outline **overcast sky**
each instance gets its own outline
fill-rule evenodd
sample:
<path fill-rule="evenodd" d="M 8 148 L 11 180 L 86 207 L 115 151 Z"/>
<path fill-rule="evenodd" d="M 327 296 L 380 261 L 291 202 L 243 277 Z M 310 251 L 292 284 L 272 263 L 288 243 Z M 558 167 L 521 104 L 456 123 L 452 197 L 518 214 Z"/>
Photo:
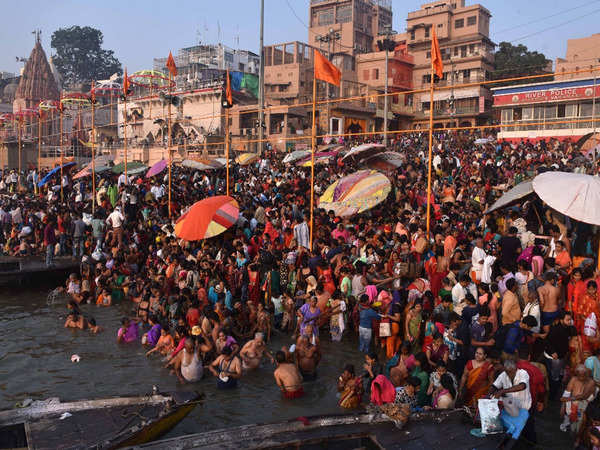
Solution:
<path fill-rule="evenodd" d="M 93 0 L 28 0 L 12 1 L 4 0 L 2 4 L 4 20 L 0 30 L 0 71 L 18 72 L 23 65 L 15 61 L 15 56 L 28 57 L 34 43 L 33 29 L 42 28 L 43 47 L 51 55 L 50 40 L 52 32 L 59 28 L 75 25 L 99 28 L 104 34 L 104 48 L 113 50 L 120 61 L 132 71 L 152 68 L 153 57 L 166 57 L 170 49 L 175 54 L 179 48 L 193 45 L 200 41 L 210 43 L 222 42 L 230 47 L 247 49 L 257 52 L 259 41 L 259 0 Z M 565 55 L 567 39 L 584 37 L 599 31 L 600 1 L 578 0 L 571 2 L 552 0 L 487 0 L 481 3 L 492 12 L 491 37 L 494 42 L 513 41 L 542 52 L 551 59 Z M 293 40 L 307 41 L 308 5 L 310 0 L 265 0 L 265 45 Z M 394 17 L 393 24 L 396 31 L 405 31 L 407 13 L 416 9 L 426 1 L 406 0 L 392 0 Z M 468 0 L 467 4 L 476 3 Z"/>

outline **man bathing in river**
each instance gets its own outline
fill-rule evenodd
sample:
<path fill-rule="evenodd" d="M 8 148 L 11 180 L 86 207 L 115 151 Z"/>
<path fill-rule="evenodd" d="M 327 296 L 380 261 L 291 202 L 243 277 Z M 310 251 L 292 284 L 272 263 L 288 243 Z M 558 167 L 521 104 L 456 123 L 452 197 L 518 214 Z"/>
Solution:
<path fill-rule="evenodd" d="M 88 325 L 87 321 L 83 315 L 80 315 L 77 311 L 73 311 L 68 315 L 64 325 L 65 329 L 66 328 L 86 329 Z"/>
<path fill-rule="evenodd" d="M 242 360 L 242 365 L 244 370 L 250 370 L 258 368 L 262 359 L 265 355 L 269 357 L 274 364 L 274 359 L 273 357 L 266 347 L 264 340 L 264 335 L 260 332 L 256 332 L 254 339 L 249 341 L 245 344 L 240 352 L 240 356 Z"/>
<path fill-rule="evenodd" d="M 280 388 L 285 399 L 293 399 L 302 397 L 304 393 L 302 385 L 303 380 L 299 370 L 294 364 L 286 361 L 286 354 L 282 351 L 278 351 L 275 356 L 277 363 L 277 367 L 274 372 L 274 377 L 279 388 Z"/>
<path fill-rule="evenodd" d="M 306 381 L 315 380 L 317 377 L 317 373 L 316 369 L 321 357 L 321 353 L 318 345 L 312 345 L 307 336 L 300 336 L 297 341 L 295 350 L 297 365 L 301 374 Z"/>

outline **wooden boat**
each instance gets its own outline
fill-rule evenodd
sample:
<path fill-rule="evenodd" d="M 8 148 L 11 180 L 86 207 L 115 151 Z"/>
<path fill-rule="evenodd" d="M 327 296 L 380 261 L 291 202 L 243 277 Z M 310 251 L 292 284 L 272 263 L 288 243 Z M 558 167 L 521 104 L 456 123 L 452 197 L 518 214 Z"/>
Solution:
<path fill-rule="evenodd" d="M 178 450 L 201 449 L 276 449 L 284 448 L 307 449 L 321 448 L 338 449 L 354 448 L 377 449 L 409 449 L 442 448 L 446 450 L 475 448 L 480 449 L 493 449 L 497 447 L 499 438 L 495 437 L 478 438 L 470 434 L 470 430 L 475 427 L 462 410 L 439 410 L 421 413 L 413 413 L 408 422 L 402 429 L 398 429 L 387 417 L 372 413 L 303 417 L 288 421 L 271 424 L 256 424 L 218 430 L 167 439 L 133 447 L 134 449 L 155 450 L 169 449 Z"/>
<path fill-rule="evenodd" d="M 63 403 L 55 398 L 44 401 L 34 402 L 29 406 L 10 410 L 0 411 L 0 449 L 12 448 L 29 449 L 111 449 L 146 443 L 158 438 L 170 430 L 195 408 L 201 396 L 195 392 L 175 392 L 168 394 L 156 394 L 140 397 L 126 397 L 69 402 Z"/>
<path fill-rule="evenodd" d="M 50 267 L 46 266 L 44 257 L 39 256 L 23 257 L 18 257 L 0 256 L 0 286 L 18 284 L 25 281 L 29 282 L 36 281 L 51 280 L 56 283 L 57 278 L 65 277 L 71 272 L 77 272 L 80 265 L 78 261 L 68 257 L 58 257 L 54 259 L 54 265 Z"/>

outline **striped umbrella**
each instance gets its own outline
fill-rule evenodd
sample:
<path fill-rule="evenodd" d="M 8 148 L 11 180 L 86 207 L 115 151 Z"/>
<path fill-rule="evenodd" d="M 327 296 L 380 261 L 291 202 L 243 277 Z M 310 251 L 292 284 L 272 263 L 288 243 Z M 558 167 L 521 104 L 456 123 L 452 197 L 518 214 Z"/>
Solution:
<path fill-rule="evenodd" d="M 362 170 L 349 175 L 338 180 L 328 187 L 319 200 L 319 208 L 325 209 L 326 211 L 333 210 L 336 215 L 341 217 L 345 217 L 360 213 L 372 208 L 378 204 L 384 201 L 391 190 L 391 184 L 389 180 L 385 175 L 373 170 Z"/>
<path fill-rule="evenodd" d="M 238 155 L 235 160 L 238 164 L 242 166 L 246 166 L 251 164 L 255 162 L 259 159 L 258 155 L 254 153 L 243 153 L 239 155 Z"/>
<path fill-rule="evenodd" d="M 175 225 L 175 233 L 177 237 L 189 241 L 196 241 L 210 238 L 222 233 L 235 224 L 239 215 L 239 206 L 236 200 L 229 196 L 215 196 L 201 200 L 190 207 L 177 221 Z"/>

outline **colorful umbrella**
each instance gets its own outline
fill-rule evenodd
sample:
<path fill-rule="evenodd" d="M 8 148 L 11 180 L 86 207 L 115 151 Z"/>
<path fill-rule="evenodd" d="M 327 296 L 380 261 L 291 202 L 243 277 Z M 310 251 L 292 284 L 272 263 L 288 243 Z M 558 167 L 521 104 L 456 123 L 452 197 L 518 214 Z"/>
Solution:
<path fill-rule="evenodd" d="M 314 157 L 315 161 L 315 165 L 318 164 L 328 164 L 333 157 L 338 153 L 336 152 L 321 152 L 315 154 Z M 297 166 L 302 167 L 311 167 L 312 155 L 301 160 L 297 164 Z"/>
<path fill-rule="evenodd" d="M 311 151 L 307 150 L 297 150 L 290 153 L 289 153 L 283 158 L 282 162 L 285 163 L 292 163 L 299 160 L 304 159 L 308 156 L 310 156 Z"/>
<path fill-rule="evenodd" d="M 389 171 L 395 170 L 401 166 L 404 162 L 403 156 L 396 152 L 384 152 L 372 156 L 367 158 L 364 163 L 368 168 L 376 170 Z"/>
<path fill-rule="evenodd" d="M 341 178 L 328 187 L 324 194 L 320 198 L 318 207 L 327 211 L 333 210 L 336 215 L 342 217 L 346 217 L 363 212 L 375 206 L 385 200 L 391 189 L 391 184 L 389 180 L 385 175 L 373 170 L 362 170 Z"/>
<path fill-rule="evenodd" d="M 258 155 L 254 153 L 243 153 L 239 155 L 238 155 L 235 160 L 239 165 L 244 166 L 249 165 L 255 162 L 259 159 Z"/>
<path fill-rule="evenodd" d="M 71 161 L 66 163 L 61 166 L 58 166 L 48 172 L 38 183 L 38 187 L 41 187 L 45 185 L 54 175 L 60 171 L 62 166 L 63 170 L 71 167 L 75 165 L 75 164 L 76 163 Z"/>
<path fill-rule="evenodd" d="M 529 181 L 525 181 L 515 186 L 509 190 L 504 193 L 499 199 L 495 201 L 493 205 L 484 212 L 484 214 L 489 214 L 494 211 L 507 207 L 517 202 L 530 195 L 534 193 L 532 182 L 530 179 Z"/>
<path fill-rule="evenodd" d="M 167 166 L 167 161 L 164 159 L 162 159 L 156 163 L 150 168 L 146 174 L 146 178 L 150 178 L 162 172 Z"/>
<path fill-rule="evenodd" d="M 357 160 L 365 159 L 376 154 L 384 152 L 386 148 L 383 144 L 363 144 L 362 145 L 352 148 L 349 152 L 344 155 L 343 159 L 348 159 L 346 158 L 352 157 Z"/>
<path fill-rule="evenodd" d="M 101 155 L 95 158 L 95 172 L 100 173 L 110 169 L 110 163 L 114 158 L 110 155 Z M 83 169 L 73 176 L 73 179 L 77 179 L 85 177 L 91 175 L 92 165 L 90 161 Z"/>
<path fill-rule="evenodd" d="M 147 166 L 140 162 L 132 161 L 127 163 L 127 171 L 128 175 L 138 174 L 146 170 Z M 125 172 L 125 165 L 123 161 L 112 168 L 112 172 L 116 174 L 120 174 Z"/>
<path fill-rule="evenodd" d="M 214 196 L 202 200 L 196 203 L 178 219 L 175 225 L 175 233 L 178 237 L 188 241 L 196 241 L 210 238 L 220 234 L 236 223 L 239 215 L 239 206 L 237 201 L 229 196 Z"/>

